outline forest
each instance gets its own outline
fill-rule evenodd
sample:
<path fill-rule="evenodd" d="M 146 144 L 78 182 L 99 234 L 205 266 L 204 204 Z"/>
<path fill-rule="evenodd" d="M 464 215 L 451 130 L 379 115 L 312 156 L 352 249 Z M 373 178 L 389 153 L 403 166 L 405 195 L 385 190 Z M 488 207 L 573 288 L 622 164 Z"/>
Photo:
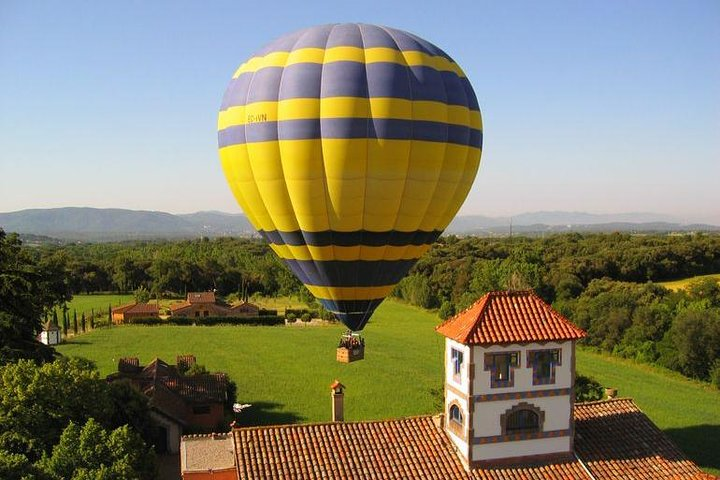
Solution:
<path fill-rule="evenodd" d="M 394 290 L 393 295 L 410 303 L 428 309 L 437 309 L 440 318 L 447 318 L 467 307 L 488 291 L 502 289 L 533 289 L 558 310 L 588 332 L 585 344 L 609 353 L 667 367 L 693 378 L 720 383 L 720 287 L 713 279 L 694 282 L 685 290 L 674 292 L 656 284 L 658 282 L 720 272 L 720 236 L 705 234 L 668 235 L 594 234 L 569 233 L 538 237 L 483 238 L 446 236 L 439 239 Z M 186 291 L 216 290 L 222 296 L 257 293 L 264 296 L 293 295 L 311 303 L 313 298 L 263 241 L 251 239 L 225 238 L 202 240 L 117 243 L 96 243 L 24 248 L 44 270 L 53 272 L 55 298 L 62 299 L 78 293 L 148 290 L 153 297 L 183 296 Z"/>

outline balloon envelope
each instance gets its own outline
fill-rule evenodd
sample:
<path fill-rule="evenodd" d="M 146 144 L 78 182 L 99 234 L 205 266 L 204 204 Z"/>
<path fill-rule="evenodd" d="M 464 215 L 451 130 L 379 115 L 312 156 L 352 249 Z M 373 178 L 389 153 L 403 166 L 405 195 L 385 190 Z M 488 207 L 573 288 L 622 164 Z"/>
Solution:
<path fill-rule="evenodd" d="M 482 139 L 482 123 L 476 96 L 463 71 L 448 55 L 434 45 L 405 31 L 365 24 L 338 24 L 313 27 L 284 36 L 264 47 L 237 69 L 224 95 L 218 122 L 220 159 L 230 187 L 249 220 L 316 298 L 352 330 L 361 330 L 381 302 L 448 225 L 466 197 L 479 167 Z"/>

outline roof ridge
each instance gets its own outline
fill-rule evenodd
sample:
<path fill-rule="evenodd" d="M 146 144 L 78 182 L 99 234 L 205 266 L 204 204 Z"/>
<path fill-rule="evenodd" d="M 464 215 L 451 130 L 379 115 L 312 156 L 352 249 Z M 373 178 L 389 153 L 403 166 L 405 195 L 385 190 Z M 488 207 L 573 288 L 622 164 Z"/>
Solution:
<path fill-rule="evenodd" d="M 430 414 L 409 416 L 375 420 L 363 420 L 336 422 L 330 421 L 322 422 L 286 424 L 266 425 L 261 425 L 237 427 L 233 427 L 233 432 L 238 431 L 267 430 L 274 430 L 284 428 L 319 427 L 317 426 L 338 425 L 375 424 L 395 423 L 394 422 L 418 419 L 432 419 L 439 414 Z"/>
<path fill-rule="evenodd" d="M 583 402 L 576 402 L 574 406 L 589 406 L 603 404 L 624 402 L 628 401 L 632 403 L 636 406 L 637 405 L 632 397 L 617 397 L 613 398 L 610 398 L 599 400 Z"/>

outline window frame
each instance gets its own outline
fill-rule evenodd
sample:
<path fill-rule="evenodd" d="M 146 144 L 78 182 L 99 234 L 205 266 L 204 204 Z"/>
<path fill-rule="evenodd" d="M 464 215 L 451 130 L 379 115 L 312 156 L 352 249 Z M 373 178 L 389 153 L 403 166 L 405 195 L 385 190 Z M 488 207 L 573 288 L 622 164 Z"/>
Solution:
<path fill-rule="evenodd" d="M 551 348 L 547 349 L 527 350 L 526 364 L 528 368 L 532 368 L 532 385 L 551 385 L 556 383 L 556 366 L 562 366 L 562 348 Z M 549 354 L 550 355 L 549 370 L 549 376 L 542 376 L 541 361 L 542 357 Z"/>
<path fill-rule="evenodd" d="M 517 435 L 541 433 L 544 426 L 545 412 L 535 405 L 525 402 L 520 402 L 504 412 L 500 418 L 502 435 Z M 531 412 L 538 422 L 534 427 L 528 428 L 517 428 L 509 429 L 509 424 L 516 415 L 520 415 L 523 412 Z"/>
<path fill-rule="evenodd" d="M 464 351 L 451 347 L 450 363 L 451 363 L 453 371 L 453 379 L 459 382 L 461 378 L 462 371 L 462 367 L 464 362 Z"/>
<path fill-rule="evenodd" d="M 514 370 L 520 367 L 520 350 L 514 350 L 510 351 L 489 352 L 484 354 L 484 370 L 490 372 L 491 388 L 508 388 L 514 386 Z M 500 357 L 508 357 L 507 368 L 507 378 L 504 379 L 500 377 L 496 359 Z"/>

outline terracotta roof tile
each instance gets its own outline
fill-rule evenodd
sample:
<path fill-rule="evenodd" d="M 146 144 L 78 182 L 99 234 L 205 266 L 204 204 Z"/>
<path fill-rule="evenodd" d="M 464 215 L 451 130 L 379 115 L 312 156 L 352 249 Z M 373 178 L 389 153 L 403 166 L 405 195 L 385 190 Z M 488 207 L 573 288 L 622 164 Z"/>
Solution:
<path fill-rule="evenodd" d="M 575 444 L 577 453 L 597 480 L 610 479 L 652 479 L 703 478 L 703 474 L 670 440 L 637 406 L 631 399 L 615 399 L 607 401 L 577 404 L 575 408 L 576 428 Z"/>
<path fill-rule="evenodd" d="M 215 303 L 216 301 L 215 292 L 188 292 L 187 295 L 187 302 L 192 304 L 197 303 Z"/>
<path fill-rule="evenodd" d="M 443 335 L 464 344 L 529 343 L 539 341 L 555 341 L 579 339 L 585 336 L 585 332 L 577 327 L 547 304 L 532 291 L 500 291 L 488 293 L 467 309 L 442 323 L 435 329 Z"/>
<path fill-rule="evenodd" d="M 478 469 L 467 472 L 458 458 L 450 441 L 438 425 L 436 417 L 424 416 L 386 421 L 319 424 L 245 428 L 234 429 L 239 479 L 279 478 L 390 479 L 515 479 L 590 479 L 578 461 L 566 461 L 500 468 Z"/>
<path fill-rule="evenodd" d="M 447 436 L 439 426 L 438 417 L 425 416 L 385 421 L 316 424 L 239 428 L 233 430 L 239 479 L 299 478 L 308 479 L 330 478 L 335 479 L 467 479 L 490 480 L 527 479 L 627 479 L 714 478 L 703 473 L 678 450 L 670 441 L 637 407 L 630 399 L 616 399 L 603 402 L 577 404 L 575 409 L 576 427 L 575 447 L 578 459 L 562 460 L 488 468 L 465 470 Z"/>
<path fill-rule="evenodd" d="M 111 310 L 113 314 L 126 313 L 136 313 L 140 314 L 145 313 L 158 313 L 159 311 L 157 304 L 141 303 L 131 303 L 122 306 L 116 307 Z"/>

